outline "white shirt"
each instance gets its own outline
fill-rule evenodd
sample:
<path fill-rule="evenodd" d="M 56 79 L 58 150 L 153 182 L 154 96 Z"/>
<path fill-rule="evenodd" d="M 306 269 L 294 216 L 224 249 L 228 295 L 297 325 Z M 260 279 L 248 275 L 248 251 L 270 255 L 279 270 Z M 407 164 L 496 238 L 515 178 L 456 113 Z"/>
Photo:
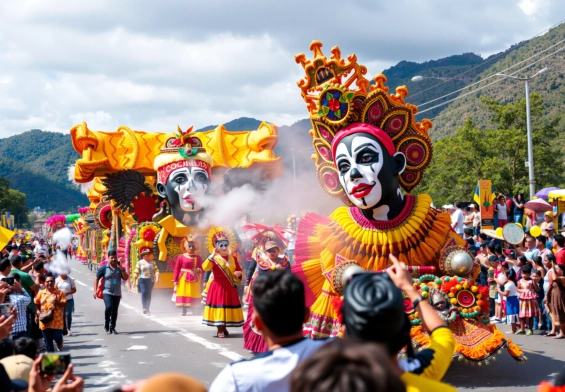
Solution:
<path fill-rule="evenodd" d="M 451 216 L 451 222 L 455 232 L 460 235 L 463 235 L 464 231 L 464 227 L 463 222 L 464 218 L 461 209 L 456 209 Z"/>
<path fill-rule="evenodd" d="M 481 221 L 480 212 L 474 212 L 473 226 L 476 227 L 480 225 Z"/>
<path fill-rule="evenodd" d="M 38 244 L 34 249 L 34 253 L 42 254 L 43 256 L 47 256 L 48 254 L 48 246 L 47 244 L 43 244 L 43 245 Z"/>
<path fill-rule="evenodd" d="M 288 240 L 289 240 L 287 250 L 293 250 L 295 249 L 296 239 L 296 233 L 293 234 L 287 231 L 286 233 L 285 231 L 284 238 Z"/>
<path fill-rule="evenodd" d="M 210 387 L 209 392 L 287 392 L 289 388 L 290 375 L 299 363 L 314 354 L 326 341 L 322 340 L 303 339 L 294 344 L 271 351 L 266 352 L 250 360 L 244 360 L 227 365 L 220 373 L 213 382 Z"/>
<path fill-rule="evenodd" d="M 512 281 L 508 281 L 504 286 L 504 291 L 509 291 L 509 293 L 507 297 L 517 296 L 518 294 L 516 285 Z"/>
<path fill-rule="evenodd" d="M 57 278 L 55 283 L 57 288 L 63 292 L 67 292 L 76 287 L 76 285 L 73 279 L 69 276 L 68 275 L 66 280 L 64 280 L 60 277 Z M 73 294 L 67 294 L 66 297 L 67 300 L 73 299 Z"/>
<path fill-rule="evenodd" d="M 508 216 L 507 211 L 507 207 L 505 203 L 503 204 L 497 204 L 498 213 L 497 214 L 499 219 L 507 220 Z"/>

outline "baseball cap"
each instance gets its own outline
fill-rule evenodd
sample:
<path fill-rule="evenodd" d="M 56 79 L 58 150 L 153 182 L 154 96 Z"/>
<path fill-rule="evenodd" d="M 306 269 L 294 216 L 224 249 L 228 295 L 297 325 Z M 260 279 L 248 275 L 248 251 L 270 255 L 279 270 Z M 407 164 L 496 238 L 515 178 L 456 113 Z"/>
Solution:
<path fill-rule="evenodd" d="M 455 207 L 451 204 L 443 206 L 443 208 L 448 209 L 455 209 Z"/>
<path fill-rule="evenodd" d="M 25 355 L 19 354 L 3 358 L 0 362 L 4 367 L 5 371 L 12 380 L 16 379 L 20 379 L 29 382 L 29 377 L 33 364 L 33 360 Z"/>
<path fill-rule="evenodd" d="M 553 217 L 553 212 L 551 211 L 547 211 L 543 214 L 547 216 Z"/>
<path fill-rule="evenodd" d="M 142 255 L 151 254 L 151 249 L 149 248 L 143 248 L 140 253 Z"/>
<path fill-rule="evenodd" d="M 546 231 L 550 230 L 553 231 L 555 230 L 555 226 L 553 222 L 551 222 L 547 224 L 545 228 Z"/>
<path fill-rule="evenodd" d="M 27 391 L 28 387 L 28 383 L 24 380 L 20 379 L 11 379 L 2 364 L 0 364 L 0 390 L 17 391 Z"/>

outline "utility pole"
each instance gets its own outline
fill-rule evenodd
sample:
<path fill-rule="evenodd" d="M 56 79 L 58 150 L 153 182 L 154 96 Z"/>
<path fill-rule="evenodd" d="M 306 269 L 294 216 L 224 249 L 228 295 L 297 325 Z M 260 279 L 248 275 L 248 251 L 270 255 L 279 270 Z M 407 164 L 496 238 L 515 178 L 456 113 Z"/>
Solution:
<path fill-rule="evenodd" d="M 527 127 L 527 137 L 528 159 L 526 163 L 528 167 L 529 177 L 529 184 L 530 200 L 533 200 L 535 193 L 534 163 L 533 160 L 533 146 L 531 124 L 530 102 L 529 81 L 548 70 L 547 66 L 533 75 L 534 76 L 522 78 L 511 75 L 508 75 L 500 73 L 496 74 L 496 76 L 504 77 L 526 82 L 525 83 L 526 105 Z"/>

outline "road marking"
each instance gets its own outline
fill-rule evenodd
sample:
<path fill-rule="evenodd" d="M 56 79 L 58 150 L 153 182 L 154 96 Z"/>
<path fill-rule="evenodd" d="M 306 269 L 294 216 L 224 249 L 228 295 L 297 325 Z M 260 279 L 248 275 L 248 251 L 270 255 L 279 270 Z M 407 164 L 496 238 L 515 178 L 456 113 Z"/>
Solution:
<path fill-rule="evenodd" d="M 87 287 L 88 287 L 87 285 L 80 281 L 76 279 L 75 278 L 75 282 L 82 286 Z"/>
<path fill-rule="evenodd" d="M 127 309 L 134 310 L 136 309 L 132 306 L 122 301 L 122 302 L 119 303 L 124 306 Z"/>
<path fill-rule="evenodd" d="M 126 349 L 126 351 L 134 351 L 147 350 L 148 348 L 147 346 L 141 345 L 134 345 Z"/>
<path fill-rule="evenodd" d="M 232 360 L 233 361 L 238 361 L 244 359 L 245 357 L 218 344 L 210 341 L 197 335 L 180 328 L 178 326 L 157 318 L 147 318 L 167 328 L 173 328 L 177 330 L 175 332 L 182 336 L 191 341 L 199 344 L 210 350 L 215 351 L 219 354 Z M 120 305 L 139 314 L 139 315 L 143 315 L 142 312 L 135 307 L 128 304 L 124 301 L 120 301 Z M 183 319 L 185 322 L 189 320 Z M 160 355 L 166 355 L 165 353 Z"/>

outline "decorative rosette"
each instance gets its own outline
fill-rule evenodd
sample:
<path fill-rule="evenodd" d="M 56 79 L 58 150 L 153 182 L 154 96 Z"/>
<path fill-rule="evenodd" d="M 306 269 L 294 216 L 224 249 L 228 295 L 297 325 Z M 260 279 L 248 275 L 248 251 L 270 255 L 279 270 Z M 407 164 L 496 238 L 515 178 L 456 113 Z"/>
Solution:
<path fill-rule="evenodd" d="M 93 214 L 96 225 L 101 228 L 106 229 L 110 229 L 112 225 L 112 210 L 111 205 L 109 201 L 105 201 L 98 203 Z"/>
<path fill-rule="evenodd" d="M 139 226 L 137 233 L 138 234 L 137 241 L 133 244 L 140 250 L 147 247 L 152 249 L 154 241 L 157 235 L 161 230 L 160 226 L 155 223 L 144 223 Z"/>
<path fill-rule="evenodd" d="M 305 77 L 298 82 L 309 111 L 313 128 L 311 133 L 315 152 L 313 157 L 318 171 L 318 179 L 323 189 L 331 195 L 340 197 L 343 201 L 347 200 L 339 182 L 331 150 L 331 143 L 335 135 L 344 127 L 359 122 L 371 124 L 385 131 L 390 137 L 397 152 L 402 152 L 406 157 L 407 164 L 405 171 L 400 176 L 400 184 L 408 193 L 421 181 L 423 172 L 430 164 L 432 157 L 432 145 L 428 130 L 433 124 L 427 119 L 417 123 L 414 117 L 418 110 L 416 106 L 405 102 L 404 98 L 409 94 L 406 87 L 398 87 L 395 94 L 388 95 L 389 88 L 385 86 L 386 78 L 382 73 L 370 81 L 363 76 L 367 73 L 366 67 L 357 63 L 356 55 L 348 56 L 347 60 L 341 58 L 341 53 L 338 47 L 331 48 L 332 56 L 328 59 L 321 50 L 322 44 L 318 41 L 313 41 L 310 47 L 315 58 L 308 60 L 304 54 L 296 55 L 296 61 L 302 65 L 305 71 Z"/>

